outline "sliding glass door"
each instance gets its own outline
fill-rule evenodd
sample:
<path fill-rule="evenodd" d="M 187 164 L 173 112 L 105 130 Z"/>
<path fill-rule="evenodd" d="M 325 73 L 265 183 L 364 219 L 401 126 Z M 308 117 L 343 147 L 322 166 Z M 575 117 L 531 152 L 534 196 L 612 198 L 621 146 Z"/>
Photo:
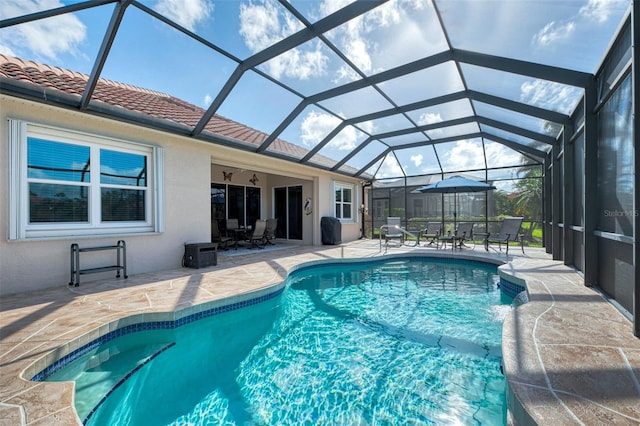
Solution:
<path fill-rule="evenodd" d="M 246 187 L 246 199 L 245 208 L 246 220 L 246 224 L 252 227 L 255 225 L 256 220 L 261 219 L 261 192 L 260 188 L 252 187 Z"/>
<path fill-rule="evenodd" d="M 211 186 L 211 216 L 212 220 L 217 220 L 221 223 L 228 218 L 237 219 L 240 226 L 253 225 L 257 219 L 261 218 L 261 189 L 257 187 L 250 187 L 212 183 Z"/>
<path fill-rule="evenodd" d="M 274 188 L 274 216 L 278 221 L 278 225 L 276 231 L 276 237 L 285 239 L 300 240 L 303 238 L 302 225 L 303 209 L 302 190 L 302 186 L 292 186 L 290 187 L 282 187 Z"/>
<path fill-rule="evenodd" d="M 243 186 L 228 185 L 228 213 L 227 217 L 233 219 L 237 219 L 240 226 L 245 226 L 245 191 Z"/>

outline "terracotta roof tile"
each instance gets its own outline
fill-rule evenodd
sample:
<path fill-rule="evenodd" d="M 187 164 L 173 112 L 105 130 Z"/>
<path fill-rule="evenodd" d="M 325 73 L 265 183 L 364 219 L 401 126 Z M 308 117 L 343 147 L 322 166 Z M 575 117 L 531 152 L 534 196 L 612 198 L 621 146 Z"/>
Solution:
<path fill-rule="evenodd" d="M 204 109 L 167 94 L 100 78 L 93 93 L 92 99 L 156 118 L 170 120 L 193 128 L 205 113 Z M 82 95 L 88 80 L 88 75 L 0 54 L 0 75 L 13 80 L 21 81 L 75 95 Z M 205 127 L 206 131 L 259 147 L 267 138 L 268 134 L 216 114 Z M 269 151 L 281 153 L 289 157 L 301 158 L 309 151 L 304 148 L 277 138 L 269 147 Z"/>

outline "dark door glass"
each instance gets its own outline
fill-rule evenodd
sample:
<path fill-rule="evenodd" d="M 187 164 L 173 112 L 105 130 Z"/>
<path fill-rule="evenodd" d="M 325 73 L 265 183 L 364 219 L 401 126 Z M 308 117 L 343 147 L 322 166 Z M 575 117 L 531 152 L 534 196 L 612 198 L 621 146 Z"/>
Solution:
<path fill-rule="evenodd" d="M 274 188 L 274 215 L 277 220 L 278 225 L 276 229 L 276 237 L 286 239 L 287 237 L 287 188 Z"/>

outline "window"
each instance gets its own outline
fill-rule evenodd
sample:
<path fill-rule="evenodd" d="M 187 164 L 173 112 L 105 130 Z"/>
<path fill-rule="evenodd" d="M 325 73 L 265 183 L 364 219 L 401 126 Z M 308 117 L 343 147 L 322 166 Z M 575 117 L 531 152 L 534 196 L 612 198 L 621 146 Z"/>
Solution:
<path fill-rule="evenodd" d="M 47 127 L 15 120 L 9 120 L 10 134 L 10 239 L 23 239 L 62 236 L 132 233 L 160 231 L 160 191 L 154 191 L 154 183 L 160 182 L 162 150 L 158 148 L 86 134 Z"/>
<path fill-rule="evenodd" d="M 334 187 L 335 187 L 335 214 L 336 218 L 343 220 L 352 220 L 354 216 L 353 213 L 353 208 L 354 202 L 353 198 L 354 190 L 354 186 L 345 184 L 336 183 Z"/>

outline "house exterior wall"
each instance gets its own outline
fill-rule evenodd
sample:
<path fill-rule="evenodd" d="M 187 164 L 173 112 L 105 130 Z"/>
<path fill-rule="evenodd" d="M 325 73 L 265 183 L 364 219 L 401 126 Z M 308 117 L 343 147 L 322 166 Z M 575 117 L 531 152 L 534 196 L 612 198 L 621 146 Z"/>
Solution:
<path fill-rule="evenodd" d="M 320 222 L 322 217 L 335 217 L 334 193 L 335 183 L 351 183 L 341 176 L 337 177 L 333 176 L 320 176 L 318 182 L 318 199 L 323 200 L 314 210 L 316 214 L 315 220 L 317 220 L 315 227 L 318 231 L 313 243 L 317 245 L 321 243 Z M 341 232 L 341 238 L 343 242 L 352 241 L 360 237 L 360 220 L 358 211 L 358 207 L 361 202 L 361 185 L 355 184 L 353 189 L 354 201 L 353 221 L 342 221 Z"/>
<path fill-rule="evenodd" d="M 210 242 L 210 182 L 219 180 L 212 175 L 212 163 L 232 164 L 249 169 L 256 169 L 263 196 L 263 214 L 266 218 L 271 212 L 271 188 L 284 182 L 289 183 L 302 182 L 305 197 L 313 196 L 314 213 L 304 219 L 304 244 L 320 244 L 319 215 L 332 213 L 332 186 L 335 178 L 332 174 L 308 167 L 208 143 L 195 141 L 186 138 L 99 117 L 6 96 L 0 94 L 0 164 L 2 168 L 0 175 L 0 228 L 3 236 L 0 240 L 0 295 L 9 294 L 69 284 L 70 278 L 70 244 L 77 243 L 82 247 L 113 245 L 120 239 L 127 241 L 127 271 L 129 275 L 175 268 L 181 265 L 185 243 Z M 9 240 L 8 122 L 10 118 L 77 131 L 162 147 L 164 151 L 163 200 L 163 225 L 162 232 L 100 236 L 70 236 L 25 240 Z M 81 254 L 82 268 L 114 263 L 115 251 Z M 81 276 L 81 283 L 112 276 L 113 272 Z M 343 229 L 343 242 L 359 237 L 348 226 Z M 281 174 L 287 177 L 273 177 Z"/>

